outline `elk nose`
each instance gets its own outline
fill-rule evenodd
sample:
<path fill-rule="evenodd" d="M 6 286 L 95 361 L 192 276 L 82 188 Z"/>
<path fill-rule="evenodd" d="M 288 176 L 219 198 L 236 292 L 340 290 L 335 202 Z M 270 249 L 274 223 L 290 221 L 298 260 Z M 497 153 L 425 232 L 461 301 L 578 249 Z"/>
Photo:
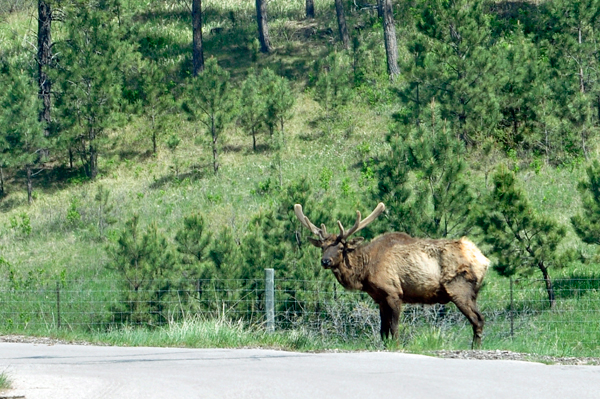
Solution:
<path fill-rule="evenodd" d="M 321 261 L 322 266 L 325 267 L 331 267 L 332 263 L 331 259 L 329 259 L 323 258 Z"/>

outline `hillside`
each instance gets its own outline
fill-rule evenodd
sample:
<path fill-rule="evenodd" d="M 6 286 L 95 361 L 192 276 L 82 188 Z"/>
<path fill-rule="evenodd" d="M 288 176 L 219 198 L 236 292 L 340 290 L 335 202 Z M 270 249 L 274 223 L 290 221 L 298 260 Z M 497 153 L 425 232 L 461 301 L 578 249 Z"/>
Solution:
<path fill-rule="evenodd" d="M 26 169 L 16 147 L 3 146 L 4 194 L 0 202 L 0 273 L 4 290 L 26 287 L 54 287 L 55 282 L 124 281 L 129 278 L 118 253 L 136 217 L 139 236 L 154 234 L 157 251 L 174 256 L 173 261 L 160 258 L 165 267 L 144 266 L 152 278 L 227 279 L 262 279 L 264 268 L 275 267 L 277 279 L 333 282 L 332 276 L 318 267 L 319 250 L 297 243 L 296 230 L 304 243 L 308 235 L 294 219 L 290 204 L 302 201 L 314 221 L 334 231 L 338 219 L 349 225 L 357 208 L 367 214 L 385 194 L 380 187 L 387 173 L 411 174 L 405 187 L 414 191 L 404 205 L 423 211 L 413 219 L 395 220 L 399 208 L 390 203 L 387 214 L 364 233 L 367 237 L 404 227 L 415 235 L 441 238 L 440 230 L 426 230 L 423 219 L 433 219 L 438 211 L 433 198 L 417 209 L 419 196 L 429 198 L 420 184 L 427 179 L 427 168 L 392 171 L 403 143 L 427 143 L 430 136 L 418 136 L 421 129 L 432 137 L 445 133 L 461 148 L 444 162 L 464 162 L 456 181 L 466 182 L 471 202 L 463 204 L 472 212 L 447 238 L 468 234 L 496 263 L 498 258 L 475 220 L 476 212 L 485 213 L 497 169 L 512 172 L 535 212 L 565 227 L 566 235 L 557 250 L 571 249 L 578 256 L 550 260 L 551 279 L 597 279 L 595 247 L 582 242 L 571 226 L 571 217 L 583 212 L 577 184 L 586 178 L 586 167 L 598 157 L 598 122 L 594 51 L 551 32 L 547 21 L 555 21 L 564 2 L 520 3 L 462 1 L 454 20 L 452 5 L 394 2 L 401 75 L 389 81 L 381 20 L 374 9 L 357 9 L 353 1 L 344 1 L 352 45 L 348 51 L 341 46 L 333 1 L 315 0 L 316 18 L 306 19 L 303 1 L 273 0 L 268 3 L 269 26 L 274 52 L 265 55 L 258 50 L 254 2 L 238 0 L 203 2 L 204 58 L 226 72 L 233 105 L 218 139 L 219 169 L 215 174 L 210 131 L 199 116 L 185 111 L 199 97 L 191 76 L 191 12 L 188 2 L 121 0 L 107 10 L 89 1 L 90 15 L 83 17 L 65 5 L 64 20 L 53 24 L 59 67 L 50 72 L 56 84 L 55 117 L 47 159 L 34 165 L 33 202 L 28 204 Z M 83 27 L 92 22 L 96 11 L 115 32 L 106 32 L 120 58 L 112 72 L 115 106 L 99 116 L 98 175 L 91 179 L 86 169 L 79 122 L 67 82 L 78 72 L 66 61 L 82 59 L 69 47 L 74 34 L 69 18 Z M 34 4 L 3 15 L 0 34 L 4 84 L 8 87 L 19 75 L 36 82 L 37 67 L 31 44 L 36 42 L 37 20 Z M 242 120 L 245 81 L 268 69 L 287 86 L 294 104 L 283 113 L 284 127 L 260 125 L 256 150 Z M 199 215 L 205 225 L 195 233 L 213 236 L 195 259 L 182 250 L 176 234 L 185 230 L 185 219 Z M 491 269 L 481 299 L 495 304 L 506 299 L 507 279 Z M 584 44 L 595 40 L 598 18 L 581 12 Z M 169 103 L 156 123 L 152 118 L 152 93 L 155 87 Z M 589 67 L 583 77 L 556 56 L 565 51 Z M 542 278 L 536 268 L 516 272 L 516 279 Z M 453 202 L 460 207 L 467 196 L 459 192 Z M 158 151 L 152 152 L 152 133 L 157 133 Z M 446 155 L 435 155 L 431 164 L 439 166 Z M 558 19 L 565 26 L 576 22 Z M 97 74 L 107 65 L 98 63 Z M 390 196 L 400 197 L 400 187 Z M 301 290 L 289 282 L 289 290 Z M 592 343 L 585 350 L 598 350 Z"/>

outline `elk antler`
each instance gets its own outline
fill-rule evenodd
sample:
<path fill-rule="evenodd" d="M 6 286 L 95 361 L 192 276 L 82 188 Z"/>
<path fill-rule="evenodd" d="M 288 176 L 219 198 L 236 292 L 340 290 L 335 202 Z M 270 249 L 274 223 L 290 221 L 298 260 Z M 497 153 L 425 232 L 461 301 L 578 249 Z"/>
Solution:
<path fill-rule="evenodd" d="M 356 220 L 354 226 L 345 232 L 342 222 L 338 221 L 338 225 L 340 230 L 340 236 L 344 239 L 348 238 L 351 235 L 357 232 L 365 227 L 378 217 L 385 209 L 385 205 L 381 201 L 373 211 L 365 220 L 361 221 L 361 214 L 358 210 Z"/>
<path fill-rule="evenodd" d="M 297 218 L 298 218 L 302 225 L 309 229 L 313 234 L 318 236 L 321 240 L 325 240 L 329 235 L 327 232 L 324 224 L 321 225 L 321 229 L 317 228 L 314 224 L 312 224 L 308 218 L 303 214 L 302 207 L 300 204 L 294 204 L 294 211 Z"/>

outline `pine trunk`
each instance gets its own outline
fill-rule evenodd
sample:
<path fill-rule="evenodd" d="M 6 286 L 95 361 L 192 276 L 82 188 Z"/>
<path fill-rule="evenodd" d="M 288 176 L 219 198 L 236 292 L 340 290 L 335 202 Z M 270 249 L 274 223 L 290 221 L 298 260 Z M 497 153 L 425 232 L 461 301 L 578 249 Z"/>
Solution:
<path fill-rule="evenodd" d="M 88 165 L 88 175 L 92 181 L 94 180 L 98 174 L 98 156 L 97 149 L 95 145 L 95 140 L 97 135 L 93 127 L 88 133 L 88 157 L 87 161 Z"/>
<path fill-rule="evenodd" d="M 31 165 L 27 165 L 26 167 L 27 179 L 27 186 L 28 200 L 28 204 L 31 204 L 33 199 L 32 196 L 32 174 Z"/>
<path fill-rule="evenodd" d="M 579 71 L 580 91 L 581 93 L 585 93 L 585 84 L 583 66 L 581 62 L 581 60 L 579 60 Z M 581 47 L 582 41 L 582 29 L 580 26 L 578 29 L 578 42 Z"/>
<path fill-rule="evenodd" d="M 193 75 L 196 76 L 203 71 L 204 67 L 203 45 L 202 32 L 202 4 L 201 0 L 193 0 L 192 7 L 192 14 L 193 36 Z"/>
<path fill-rule="evenodd" d="M 51 115 L 51 82 L 47 74 L 46 68 L 50 65 L 52 56 L 51 47 L 51 28 L 52 16 L 51 7 L 49 3 L 43 0 L 38 0 L 38 52 L 37 56 L 38 66 L 38 74 L 39 96 L 42 101 L 42 107 L 40 111 L 39 120 L 44 123 L 44 133 L 47 138 L 50 134 L 49 127 Z"/>
<path fill-rule="evenodd" d="M 153 111 L 151 119 L 152 123 L 151 122 L 152 136 L 153 154 L 156 155 L 157 153 L 157 135 L 155 123 L 155 115 Z"/>
<path fill-rule="evenodd" d="M 89 163 L 90 179 L 93 180 L 97 177 L 98 173 L 98 154 L 96 149 L 94 145 L 90 143 L 89 150 Z"/>
<path fill-rule="evenodd" d="M 39 95 L 43 103 L 43 107 L 40 114 L 40 120 L 49 123 L 50 121 L 50 92 L 51 86 L 50 81 L 46 72 L 45 67 L 50 64 L 51 58 L 51 8 L 49 4 L 42 0 L 38 0 L 38 71 Z"/>
<path fill-rule="evenodd" d="M 311 19 L 315 17 L 314 6 L 314 0 L 306 0 L 306 17 L 309 19 Z"/>
<path fill-rule="evenodd" d="M 349 49 L 350 47 L 349 45 L 350 41 L 348 32 L 342 0 L 335 0 L 335 5 L 338 23 L 340 38 L 342 42 L 345 49 Z"/>
<path fill-rule="evenodd" d="M 216 130 L 215 121 L 214 117 L 212 117 L 211 120 L 211 125 L 212 143 L 213 159 L 213 163 L 214 173 L 217 174 L 219 167 L 218 161 L 218 157 L 217 142 L 218 138 Z"/>
<path fill-rule="evenodd" d="M 384 32 L 384 39 L 387 58 L 388 72 L 392 81 L 400 72 L 398 65 L 398 52 L 393 12 L 391 0 L 380 0 L 383 6 Z"/>
<path fill-rule="evenodd" d="M 259 40 L 261 48 L 261 52 L 265 53 L 269 53 L 273 50 L 271 44 L 268 31 L 267 16 L 266 4 L 266 0 L 256 0 L 257 21 L 258 25 Z"/>
<path fill-rule="evenodd" d="M 554 309 L 555 305 L 555 296 L 552 282 L 549 276 L 547 267 L 545 267 L 543 263 L 539 262 L 538 266 L 542 272 L 549 300 L 551 310 L 552 309 Z"/>
<path fill-rule="evenodd" d="M 5 192 L 4 187 L 4 180 L 3 167 L 0 167 L 0 196 L 4 196 Z"/>

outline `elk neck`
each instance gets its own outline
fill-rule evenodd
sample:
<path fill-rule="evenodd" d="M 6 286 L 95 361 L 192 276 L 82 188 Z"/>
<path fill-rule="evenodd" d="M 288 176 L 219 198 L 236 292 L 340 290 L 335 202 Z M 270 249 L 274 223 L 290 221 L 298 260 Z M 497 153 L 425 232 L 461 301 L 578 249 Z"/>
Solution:
<path fill-rule="evenodd" d="M 345 288 L 349 290 L 363 290 L 363 282 L 366 277 L 366 266 L 368 263 L 368 256 L 363 246 L 362 246 L 351 252 L 344 251 L 343 255 L 343 259 L 339 266 L 331 269 L 338 282 Z"/>

